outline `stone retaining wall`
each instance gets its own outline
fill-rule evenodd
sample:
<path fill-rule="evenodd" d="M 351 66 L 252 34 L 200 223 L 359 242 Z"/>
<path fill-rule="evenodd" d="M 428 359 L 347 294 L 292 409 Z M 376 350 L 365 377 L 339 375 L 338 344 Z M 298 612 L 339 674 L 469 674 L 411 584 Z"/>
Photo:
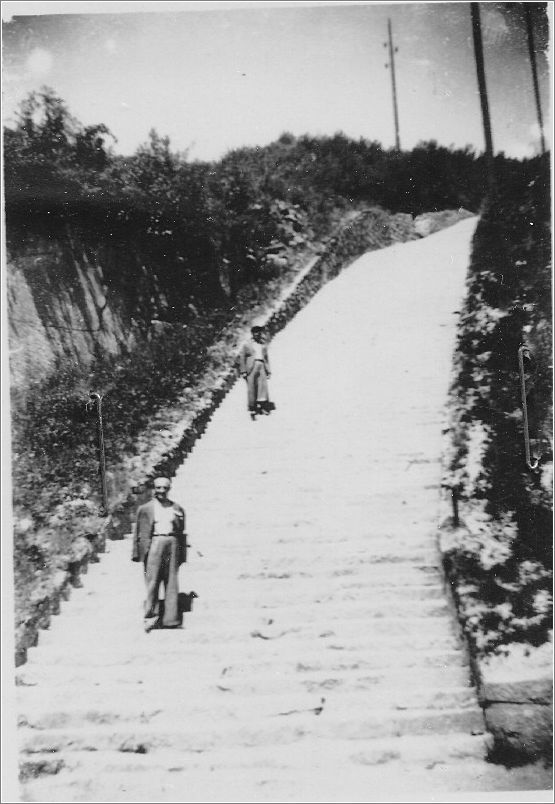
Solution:
<path fill-rule="evenodd" d="M 462 631 L 465 636 L 472 674 L 487 727 L 493 738 L 489 754 L 490 761 L 509 766 L 515 766 L 538 762 L 551 762 L 553 746 L 553 646 L 551 642 L 538 646 L 518 642 L 509 644 L 501 651 L 491 654 L 483 654 L 478 650 L 472 637 L 467 633 L 473 612 L 473 602 L 468 593 L 468 582 L 457 560 L 462 545 L 473 536 L 467 523 L 472 521 L 471 511 L 472 503 L 458 503 L 458 523 L 454 522 L 451 491 L 447 488 L 440 508 L 439 531 L 439 546 L 446 578 L 451 591 Z"/>

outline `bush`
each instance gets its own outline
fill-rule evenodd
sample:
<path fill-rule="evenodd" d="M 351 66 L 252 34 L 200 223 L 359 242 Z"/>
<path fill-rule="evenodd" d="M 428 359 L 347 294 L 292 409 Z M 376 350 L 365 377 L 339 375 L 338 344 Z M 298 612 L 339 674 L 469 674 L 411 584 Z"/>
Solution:
<path fill-rule="evenodd" d="M 552 458 L 551 299 L 549 157 L 540 157 L 522 163 L 498 166 L 498 184 L 486 203 L 475 233 L 466 299 L 459 326 L 456 374 L 452 389 L 453 409 L 451 456 L 446 485 L 459 487 L 473 536 L 463 536 L 450 558 L 472 603 L 466 624 L 479 650 L 493 650 L 513 640 L 537 645 L 546 641 L 551 624 L 552 508 Z M 534 359 L 526 364 L 532 445 L 540 457 L 538 469 L 532 472 L 525 463 L 518 354 L 523 343 L 529 347 Z M 490 552 L 496 559 L 486 560 Z"/>

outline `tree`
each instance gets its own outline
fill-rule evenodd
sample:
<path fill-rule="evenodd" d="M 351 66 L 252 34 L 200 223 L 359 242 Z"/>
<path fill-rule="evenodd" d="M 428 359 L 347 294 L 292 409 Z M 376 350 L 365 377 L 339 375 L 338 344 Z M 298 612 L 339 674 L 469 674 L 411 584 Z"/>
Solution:
<path fill-rule="evenodd" d="M 34 200 L 44 206 L 57 207 L 60 203 L 64 204 L 68 195 L 73 198 L 83 195 L 89 186 L 97 184 L 97 174 L 106 168 L 111 158 L 110 149 L 106 146 L 107 138 L 112 136 L 108 128 L 102 124 L 83 127 L 69 112 L 63 100 L 50 88 L 45 86 L 38 92 L 33 92 L 20 104 L 15 127 L 4 129 L 6 203 L 25 201 L 32 204 Z"/>

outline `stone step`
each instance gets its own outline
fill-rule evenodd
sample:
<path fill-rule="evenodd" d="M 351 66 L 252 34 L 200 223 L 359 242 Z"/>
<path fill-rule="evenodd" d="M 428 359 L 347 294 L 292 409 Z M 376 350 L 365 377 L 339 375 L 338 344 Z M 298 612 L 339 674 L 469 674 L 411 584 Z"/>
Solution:
<path fill-rule="evenodd" d="M 194 559 L 204 557 L 216 559 L 218 555 L 237 556 L 237 546 L 245 547 L 240 541 L 257 544 L 257 555 L 241 554 L 241 561 L 257 559 L 274 561 L 283 558 L 307 555 L 316 565 L 332 557 L 339 562 L 358 559 L 372 564 L 372 557 L 392 555 L 400 562 L 404 560 L 419 560 L 422 555 L 432 557 L 434 564 L 440 558 L 435 529 L 423 534 L 397 528 L 385 531 L 374 531 L 360 522 L 355 536 L 343 527 L 336 509 L 332 514 L 335 518 L 330 520 L 330 513 L 326 512 L 328 527 L 316 526 L 311 511 L 308 519 L 306 506 L 298 519 L 280 517 L 265 523 L 263 542 L 260 538 L 260 523 L 257 518 L 245 519 L 243 498 L 241 504 L 241 521 L 225 520 L 225 540 L 222 540 L 222 518 L 220 513 L 211 520 L 209 512 L 202 515 L 202 530 L 188 533 L 188 542 L 194 549 L 192 554 Z M 135 568 L 130 561 L 132 550 L 132 537 L 128 536 L 116 543 L 117 547 L 110 546 L 101 563 L 92 565 L 88 570 L 101 576 L 105 575 L 105 560 L 117 554 L 119 561 L 126 561 L 129 573 Z M 214 501 L 215 505 L 221 505 L 221 494 Z M 201 557 L 194 550 L 201 550 Z"/>
<path fill-rule="evenodd" d="M 265 591 L 259 598 L 260 609 L 285 609 L 292 608 L 305 611 L 312 606 L 326 606 L 328 610 L 326 616 L 334 616 L 335 607 L 362 606 L 373 616 L 379 611 L 396 617 L 401 607 L 406 613 L 406 596 L 410 595 L 413 610 L 423 611 L 433 613 L 433 609 L 450 610 L 451 605 L 445 589 L 441 584 L 416 586 L 392 591 L 388 589 L 377 590 L 368 582 L 347 576 L 344 582 L 341 577 L 329 584 L 311 585 L 306 590 L 303 585 L 296 592 L 293 605 L 289 606 L 278 589 Z M 200 596 L 193 604 L 193 611 L 223 607 L 230 609 L 229 598 L 217 595 Z M 245 606 L 252 607 L 252 598 L 246 595 L 233 599 L 233 610 L 240 609 Z"/>
<path fill-rule="evenodd" d="M 420 666 L 416 672 L 413 667 L 373 668 L 339 666 L 312 670 L 300 664 L 250 663 L 241 662 L 233 665 L 196 665 L 186 671 L 179 667 L 164 670 L 164 685 L 173 690 L 181 683 L 185 683 L 190 694 L 202 695 L 211 690 L 220 689 L 238 694 L 263 694 L 304 691 L 325 693 L 325 690 L 342 690 L 340 692 L 381 690 L 386 699 L 410 689 L 416 697 L 425 693 L 441 694 L 449 690 L 472 689 L 468 667 L 448 665 L 433 667 Z M 92 686 L 89 678 L 77 675 L 70 669 L 65 673 L 49 676 L 43 673 L 34 686 L 18 687 L 17 696 L 20 711 L 27 711 L 30 707 L 44 708 L 46 701 L 50 708 L 66 705 L 76 698 L 81 704 L 86 691 L 86 703 L 95 706 L 104 701 L 108 692 L 121 696 L 127 694 L 140 695 L 145 690 L 158 690 L 160 680 L 160 670 L 151 665 L 123 671 L 105 672 L 96 677 Z M 48 697 L 44 695 L 48 684 Z"/>
<path fill-rule="evenodd" d="M 397 573 L 408 583 L 420 584 L 423 573 L 434 573 L 438 583 L 443 583 L 442 565 L 434 554 L 394 555 L 395 542 L 382 553 L 367 551 L 364 556 L 354 555 L 329 556 L 318 560 L 308 554 L 305 561 L 302 553 L 293 558 L 291 553 L 299 553 L 298 547 L 293 549 L 288 545 L 274 545 L 274 556 L 256 554 L 239 559 L 237 551 L 227 559 L 218 548 L 217 554 L 203 546 L 191 547 L 188 562 L 182 566 L 180 574 L 184 579 L 190 575 L 202 576 L 206 573 L 212 573 L 216 565 L 221 573 L 222 560 L 226 567 L 224 582 L 230 582 L 265 579 L 278 580 L 287 573 L 316 580 L 340 577 L 345 574 L 355 574 L 372 579 L 384 572 L 391 581 Z M 131 592 L 142 583 L 142 567 L 125 556 L 114 567 L 106 567 L 102 574 L 95 575 L 91 569 L 81 577 L 84 592 L 79 589 L 73 589 L 71 599 L 84 598 L 94 584 L 94 595 L 113 594 L 113 573 L 117 572 L 122 587 Z M 241 549 L 251 551 L 257 549 L 254 544 Z M 337 546 L 330 545 L 330 552 L 337 553 Z"/>
<path fill-rule="evenodd" d="M 372 567 L 368 566 L 359 572 L 353 570 L 346 571 L 336 568 L 332 570 L 326 569 L 319 571 L 312 567 L 310 572 L 298 569 L 286 572 L 259 571 L 252 573 L 243 572 L 234 579 L 241 583 L 242 588 L 246 582 L 265 582 L 265 587 L 272 588 L 268 581 L 279 582 L 278 586 L 283 586 L 282 592 L 286 594 L 287 581 L 317 583 L 328 583 L 337 579 L 354 578 L 375 588 L 392 588 L 418 585 L 425 586 L 442 584 L 444 579 L 443 572 L 439 566 L 425 564 L 399 568 L 397 565 L 377 564 Z M 194 574 L 196 578 L 200 573 L 196 570 Z"/>
<path fill-rule="evenodd" d="M 432 569 L 429 573 L 421 569 L 415 570 L 411 578 L 404 569 L 381 578 L 381 572 L 369 573 L 367 568 L 362 572 L 350 572 L 336 568 L 333 572 L 308 574 L 301 577 L 308 579 L 296 590 L 295 600 L 311 600 L 325 593 L 340 596 L 353 589 L 360 590 L 360 600 L 382 598 L 386 601 L 404 599 L 408 593 L 416 600 L 432 596 L 443 597 L 449 591 L 442 574 Z M 272 572 L 262 567 L 248 577 L 225 577 L 225 592 L 211 582 L 208 586 L 208 577 L 197 568 L 193 569 L 185 565 L 180 574 L 181 585 L 183 592 L 192 584 L 198 582 L 205 592 L 203 598 L 225 601 L 227 607 L 230 603 L 229 587 L 236 587 L 239 593 L 232 600 L 234 607 L 244 599 L 250 600 L 253 590 L 260 589 L 260 580 L 267 580 L 262 593 L 271 600 L 281 597 L 282 604 L 288 604 L 283 598 L 281 581 L 287 580 L 286 572 Z M 105 595 L 113 597 L 113 580 L 104 588 L 94 578 L 94 593 L 87 584 L 93 579 L 84 577 L 84 588 L 73 590 L 69 600 L 62 602 L 62 612 L 69 615 L 77 611 L 81 613 L 93 609 L 94 601 L 101 600 Z M 144 595 L 142 578 L 140 571 L 128 576 L 120 576 L 121 584 L 132 599 L 141 599 Z M 243 565 L 240 574 L 245 575 Z M 121 601 L 124 610 L 126 601 Z M 398 583 L 399 578 L 405 582 Z"/>
<path fill-rule="evenodd" d="M 437 546 L 435 539 L 437 526 L 436 513 L 438 494 L 436 490 L 425 497 L 422 486 L 415 486 L 404 501 L 393 495 L 357 495 L 330 483 L 316 494 L 303 494 L 294 486 L 275 489 L 266 494 L 258 494 L 258 500 L 246 499 L 239 488 L 237 502 L 230 501 L 234 491 L 224 491 L 217 499 L 204 501 L 203 506 L 213 511 L 198 517 L 188 515 L 188 532 L 191 545 L 209 557 L 217 549 L 222 556 L 234 558 L 239 552 L 248 559 L 247 549 L 253 547 L 260 549 L 263 555 L 269 555 L 275 547 L 278 554 L 298 550 L 304 556 L 310 544 L 316 554 L 332 553 L 340 559 L 344 554 L 357 554 L 363 545 L 369 553 L 375 548 L 376 555 L 384 551 L 388 541 L 390 546 L 400 542 L 399 555 L 419 549 L 433 552 Z M 226 498 L 225 515 L 217 515 L 217 506 Z M 268 510 L 272 511 L 274 523 L 267 526 Z M 330 512 L 328 505 L 330 499 L 334 500 L 334 509 Z M 411 538 L 411 544 L 406 544 L 407 533 Z"/>
<path fill-rule="evenodd" d="M 384 597 L 376 593 L 366 596 L 356 589 L 352 592 L 347 591 L 337 594 L 330 590 L 322 589 L 321 594 L 315 588 L 310 598 L 283 601 L 283 595 L 244 596 L 231 602 L 223 598 L 202 597 L 198 596 L 191 601 L 191 610 L 184 613 L 183 623 L 186 630 L 196 630 L 200 627 L 212 632 L 220 626 L 227 630 L 230 622 L 250 623 L 254 626 L 271 622 L 312 624 L 319 621 L 324 625 L 339 627 L 343 621 L 355 620 L 360 623 L 368 622 L 370 627 L 378 620 L 400 620 L 406 614 L 407 602 L 401 595 Z M 77 607 L 52 618 L 48 628 L 41 630 L 42 644 L 50 644 L 52 639 L 67 640 L 97 629 L 102 629 L 104 624 L 100 618 L 94 617 L 89 607 Z M 429 619 L 432 625 L 437 619 L 452 620 L 452 603 L 443 597 L 425 595 L 411 601 L 411 618 Z M 138 597 L 131 606 L 114 613 L 110 620 L 111 628 L 124 634 L 132 620 L 141 622 L 144 609 L 144 600 Z"/>
<path fill-rule="evenodd" d="M 344 621 L 368 622 L 370 629 L 379 620 L 383 621 L 392 619 L 396 622 L 406 611 L 406 600 L 402 598 L 381 600 L 377 594 L 372 601 L 361 597 L 339 601 L 314 600 L 290 605 L 279 604 L 277 600 L 271 609 L 267 607 L 265 595 L 259 601 L 243 598 L 240 606 L 225 604 L 224 600 L 193 600 L 193 610 L 186 617 L 186 629 L 194 631 L 202 628 L 212 633 L 220 627 L 229 630 L 229 621 L 242 622 L 261 627 L 271 621 L 276 628 L 278 623 L 289 625 L 299 623 L 308 624 L 320 621 L 331 628 L 341 627 Z M 87 623 L 94 627 L 95 619 L 89 611 L 78 608 L 74 611 L 70 611 L 61 618 L 52 620 L 49 628 L 41 632 L 41 644 L 46 645 L 58 641 L 89 641 Z M 435 599 L 414 600 L 411 610 L 412 617 L 443 618 L 451 620 L 451 609 L 447 600 Z M 127 609 L 113 614 L 110 625 L 116 631 L 121 628 L 123 634 L 133 612 Z M 135 616 L 142 616 L 142 600 L 135 609 Z"/>
<path fill-rule="evenodd" d="M 208 767 L 191 772 L 178 763 L 170 772 L 153 770 L 146 774 L 131 772 L 118 777 L 113 774 L 99 774 L 93 778 L 78 773 L 40 778 L 25 785 L 26 801 L 104 802 L 201 802 L 220 801 L 264 804 L 279 801 L 313 801 L 366 803 L 370 800 L 381 801 L 428 800 L 434 795 L 435 800 L 470 800 L 482 801 L 490 799 L 488 791 L 513 791 L 506 800 L 539 800 L 530 798 L 532 790 L 550 790 L 549 771 L 540 767 L 534 774 L 522 768 L 507 769 L 468 759 L 464 762 L 444 763 L 431 761 L 428 765 L 417 765 L 394 761 L 384 766 L 353 766 L 348 768 L 348 774 L 339 774 L 330 769 L 335 763 L 288 773 L 284 767 L 245 769 L 238 773 L 226 768 Z M 414 791 L 426 791 L 427 798 L 413 799 Z M 514 799 L 520 789 L 525 799 Z"/>
<path fill-rule="evenodd" d="M 209 755 L 202 752 L 183 752 L 172 748 L 144 753 L 108 750 L 99 752 L 83 751 L 65 751 L 55 757 L 49 752 L 26 755 L 20 766 L 25 776 L 40 775 L 42 766 L 53 760 L 63 763 L 64 775 L 81 772 L 90 779 L 99 773 L 128 773 L 175 772 L 178 768 L 191 773 L 208 766 L 220 769 L 240 770 L 279 767 L 285 772 L 298 771 L 306 767 L 308 757 L 299 747 L 297 742 L 273 746 L 270 758 L 266 746 L 254 745 L 238 753 L 235 749 L 226 746 L 214 749 Z M 319 740 L 310 756 L 316 756 L 319 765 L 329 761 L 337 767 L 347 769 L 351 764 L 382 767 L 390 762 L 421 763 L 478 760 L 484 759 L 491 741 L 488 734 L 471 735 L 461 731 L 444 735 L 439 740 L 433 736 L 411 735 L 374 739 L 362 745 L 352 740 Z"/>
<path fill-rule="evenodd" d="M 91 667 L 107 666 L 123 663 L 147 663 L 160 661 L 160 650 L 164 651 L 165 661 L 195 661 L 203 656 L 218 655 L 214 648 L 214 641 L 226 646 L 225 653 L 232 660 L 233 655 L 250 655 L 256 657 L 274 655 L 278 658 L 297 655 L 301 662 L 305 651 L 311 653 L 315 650 L 345 652 L 368 650 L 395 652 L 434 650 L 454 651 L 461 647 L 460 638 L 453 633 L 455 629 L 448 623 L 430 630 L 424 622 L 420 624 L 421 632 L 412 631 L 409 623 L 398 622 L 395 634 L 391 621 L 380 621 L 380 627 L 353 625 L 339 629 L 303 628 L 273 629 L 262 630 L 248 625 L 231 632 L 213 632 L 186 630 L 155 630 L 146 635 L 140 628 L 117 643 L 101 642 L 95 645 L 85 640 L 75 644 L 39 644 L 35 661 L 43 665 L 65 665 L 70 661 L 76 667 L 87 665 Z M 410 637 L 410 647 L 406 642 Z"/>
<path fill-rule="evenodd" d="M 271 583 L 261 584 L 259 580 L 237 582 L 236 591 L 228 582 L 225 597 L 209 588 L 205 589 L 197 576 L 191 575 L 181 582 L 182 591 L 194 589 L 197 598 L 192 601 L 192 611 L 185 615 L 188 620 L 206 612 L 221 611 L 223 617 L 230 618 L 236 611 L 243 617 L 246 609 L 256 610 L 267 609 L 302 610 L 303 617 L 314 609 L 314 617 L 320 611 L 324 617 L 338 617 L 344 608 L 371 617 L 379 615 L 398 617 L 406 611 L 406 598 L 410 594 L 411 612 L 422 615 L 451 611 L 450 593 L 437 581 L 404 587 L 398 585 L 384 586 L 359 576 L 344 575 L 320 583 L 310 582 L 298 585 L 294 592 L 288 592 L 283 579 Z M 100 628 L 97 613 L 99 597 L 80 590 L 74 590 L 82 594 L 62 603 L 60 613 L 51 618 L 49 630 L 53 631 L 74 625 L 83 629 L 88 623 L 90 627 Z M 134 592 L 118 607 L 114 607 L 110 615 L 110 627 L 115 633 L 137 610 L 142 611 L 144 596 L 142 583 L 131 584 Z"/>
<path fill-rule="evenodd" d="M 317 568 L 328 563 L 332 549 L 336 566 L 345 567 L 354 566 L 364 568 L 384 564 L 393 564 L 401 566 L 412 564 L 438 566 L 440 561 L 437 549 L 432 543 L 418 548 L 413 545 L 397 544 L 397 539 L 392 537 L 383 542 L 358 535 L 357 540 L 358 550 L 353 549 L 352 543 L 346 542 L 344 548 L 341 543 L 330 543 L 324 552 L 311 536 L 309 540 L 304 533 L 297 538 L 289 537 L 285 529 L 281 538 L 265 539 L 263 548 L 258 550 L 256 554 L 244 556 L 241 563 L 248 566 L 266 564 L 277 568 L 298 566 L 306 555 L 307 568 Z M 218 548 L 216 555 L 207 542 L 205 547 L 199 545 L 195 549 L 199 549 L 203 556 L 193 555 L 199 564 L 206 564 L 211 561 L 217 561 L 220 556 L 237 556 L 237 544 L 233 548 Z"/>
<path fill-rule="evenodd" d="M 317 604 L 309 608 L 306 617 L 298 616 L 294 606 L 267 614 L 256 606 L 220 613 L 204 612 L 199 605 L 190 616 L 185 615 L 183 628 L 175 630 L 167 629 L 158 629 L 143 637 L 143 643 L 147 636 L 167 642 L 200 643 L 217 638 L 225 642 L 256 637 L 271 640 L 289 636 L 303 640 L 335 635 L 347 638 L 358 635 L 385 635 L 391 637 L 412 634 L 416 637 L 425 635 L 426 630 L 433 630 L 435 637 L 449 637 L 459 633 L 458 626 L 446 609 L 433 616 L 419 609 L 406 617 L 397 612 L 391 615 L 378 611 L 368 610 L 362 605 L 350 616 L 337 609 L 328 616 L 327 606 Z M 117 635 L 121 633 L 120 644 L 134 641 L 123 629 L 115 628 L 110 639 L 106 638 L 103 645 L 91 644 L 91 633 L 86 627 L 87 623 L 84 617 L 81 622 L 62 621 L 59 629 L 45 629 L 43 636 L 43 646 L 67 642 L 68 649 L 82 643 L 92 651 L 110 648 Z M 142 626 L 142 609 L 136 612 L 136 628 Z M 168 638 L 170 632 L 175 639 Z"/>
<path fill-rule="evenodd" d="M 386 801 L 419 791 L 428 790 L 441 800 L 442 792 L 463 794 L 482 794 L 486 791 L 526 791 L 529 798 L 531 790 L 549 790 L 551 786 L 549 769 L 538 767 L 535 773 L 525 768 L 506 769 L 470 759 L 451 762 L 432 761 L 425 765 L 393 761 L 384 766 L 351 765 L 347 778 L 333 771 L 334 762 L 311 769 L 303 768 L 287 774 L 287 768 L 277 767 L 247 770 L 235 777 L 230 771 L 216 769 L 200 771 L 197 778 L 190 779 L 190 774 L 183 770 L 176 780 L 168 781 L 167 776 L 150 774 L 143 787 L 129 779 L 121 800 L 157 800 L 156 791 L 161 790 L 165 801 L 306 801 L 367 802 L 370 788 L 374 800 Z M 139 798 L 125 798 L 133 789 Z"/>
<path fill-rule="evenodd" d="M 161 722 L 174 722 L 176 718 L 184 722 L 191 717 L 201 717 L 208 707 L 226 719 L 242 718 L 244 713 L 256 709 L 256 717 L 273 717 L 283 712 L 294 713 L 317 709 L 325 701 L 324 708 L 331 716 L 348 711 L 371 712 L 375 707 L 394 714 L 399 711 L 469 709 L 478 706 L 475 691 L 469 687 L 443 689 L 439 690 L 433 687 L 414 689 L 400 687 L 384 690 L 374 683 L 358 688 L 326 687 L 312 691 L 293 689 L 278 692 L 274 690 L 260 691 L 255 686 L 250 690 L 235 689 L 224 679 L 222 684 L 204 687 L 191 703 L 180 700 L 180 687 L 166 684 L 157 691 L 147 690 L 143 685 L 132 692 L 132 704 L 123 699 L 121 690 L 98 690 L 97 694 L 88 694 L 84 705 L 84 690 L 68 696 L 66 701 L 38 700 L 26 700 L 19 708 L 18 725 L 32 729 L 84 728 L 92 724 L 151 723 L 158 726 Z"/>
<path fill-rule="evenodd" d="M 402 524 L 400 534 L 393 533 L 384 539 L 357 529 L 356 540 L 338 536 L 337 526 L 326 527 L 315 519 L 297 526 L 284 524 L 264 535 L 264 541 L 260 542 L 260 533 L 252 531 L 253 526 L 245 523 L 230 530 L 226 544 L 221 544 L 221 537 L 216 532 L 216 522 L 211 531 L 195 537 L 190 533 L 188 543 L 193 551 L 190 555 L 191 560 L 217 560 L 219 556 L 224 556 L 226 566 L 229 560 L 233 563 L 240 551 L 242 561 L 248 564 L 259 560 L 279 563 L 293 560 L 297 555 L 301 561 L 306 557 L 307 567 L 325 565 L 332 557 L 337 564 L 349 562 L 368 564 L 393 562 L 397 564 L 416 563 L 428 563 L 437 564 L 440 557 L 436 543 L 420 526 L 409 544 L 403 536 L 406 526 Z M 257 547 L 256 553 L 250 553 L 246 550 Z"/>
<path fill-rule="evenodd" d="M 47 646 L 35 648 L 28 666 L 66 666 L 70 660 L 74 668 L 87 666 L 96 669 L 102 666 L 160 664 L 160 650 L 164 651 L 165 663 L 182 663 L 225 656 L 225 661 L 268 659 L 275 656 L 276 661 L 297 659 L 302 664 L 305 655 L 311 659 L 316 651 L 331 655 L 348 657 L 348 661 L 361 652 L 374 651 L 376 666 L 381 662 L 380 653 L 393 661 L 411 652 L 418 656 L 429 651 L 434 655 L 462 650 L 462 644 L 459 637 L 439 635 L 434 632 L 414 633 L 410 634 L 410 648 L 406 643 L 406 633 L 392 635 L 381 632 L 378 643 L 366 630 L 350 635 L 319 637 L 302 633 L 289 634 L 289 638 L 264 639 L 255 636 L 245 639 L 224 641 L 225 651 L 220 650 L 220 645 L 214 645 L 214 635 L 203 633 L 194 641 L 190 639 L 188 632 L 179 630 L 155 630 L 146 635 L 139 626 L 135 633 L 128 634 L 126 640 L 113 644 L 83 645 L 81 651 L 72 653 L 72 647 Z"/>
<path fill-rule="evenodd" d="M 25 753 L 96 750 L 109 750 L 145 752 L 170 748 L 182 751 L 210 751 L 228 744 L 243 748 L 259 744 L 274 745 L 300 741 L 306 738 L 349 740 L 366 740 L 412 734 L 439 735 L 462 731 L 478 734 L 485 733 L 482 711 L 476 706 L 461 709 L 397 711 L 372 707 L 368 713 L 363 712 L 358 701 L 352 712 L 346 716 L 344 708 L 337 712 L 326 712 L 326 705 L 319 717 L 314 708 L 307 711 L 283 710 L 256 721 L 237 718 L 235 724 L 226 719 L 222 708 L 222 719 L 208 726 L 197 727 L 193 732 L 189 729 L 186 721 L 182 721 L 182 728 L 176 728 L 176 723 L 157 725 L 152 714 L 152 722 L 127 724 L 90 725 L 86 728 L 51 728 L 47 730 L 20 729 L 21 749 Z M 145 712 L 147 722 L 150 716 Z"/>
<path fill-rule="evenodd" d="M 242 588 L 240 597 L 235 597 L 232 602 L 227 598 L 208 595 L 202 596 L 196 592 L 197 597 L 192 600 L 191 611 L 184 614 L 187 627 L 195 621 L 200 621 L 208 627 L 219 622 L 225 625 L 236 617 L 242 620 L 269 617 L 292 621 L 311 622 L 319 618 L 324 622 L 338 621 L 344 619 L 370 620 L 403 617 L 407 609 L 406 595 L 387 591 L 382 595 L 376 590 L 361 591 L 360 586 L 356 585 L 351 589 L 334 590 L 333 586 L 324 586 L 319 590 L 313 587 L 309 593 L 296 595 L 293 601 L 285 600 L 282 593 L 275 589 L 267 594 L 257 587 Z M 84 603 L 74 601 L 74 605 L 66 604 L 61 617 L 53 616 L 48 627 L 40 635 L 54 634 L 62 638 L 67 635 L 103 626 L 102 620 L 94 614 L 94 602 L 91 598 Z M 452 605 L 440 587 L 422 587 L 411 598 L 411 615 L 418 617 L 452 617 Z M 143 615 L 143 595 L 135 597 L 132 607 L 129 602 L 110 616 L 110 626 L 115 630 L 125 631 L 131 618 Z"/>
<path fill-rule="evenodd" d="M 360 650 L 346 654 L 340 651 L 322 652 L 321 650 L 310 652 L 305 649 L 300 656 L 280 656 L 279 663 L 271 657 L 261 657 L 258 652 L 232 649 L 223 656 L 217 654 L 197 657 L 194 663 L 186 662 L 167 663 L 165 671 L 168 678 L 182 679 L 185 673 L 190 684 L 194 678 L 220 677 L 229 673 L 233 678 L 249 672 L 256 679 L 264 677 L 272 679 L 281 674 L 286 678 L 296 675 L 311 677 L 316 673 L 324 674 L 357 673 L 375 674 L 387 680 L 410 675 L 411 683 L 420 678 L 432 679 L 443 674 L 459 683 L 461 678 L 468 679 L 470 673 L 465 652 L 461 650 L 382 650 Z M 86 663 L 80 666 L 69 664 L 45 664 L 30 657 L 29 663 L 17 669 L 16 678 L 18 694 L 22 696 L 36 688 L 43 696 L 42 685 L 54 687 L 85 684 L 91 689 L 96 685 L 116 683 L 129 684 L 156 682 L 159 678 L 159 663 L 152 661 L 134 665 L 129 662 L 96 668 L 92 679 Z"/>
<path fill-rule="evenodd" d="M 242 561 L 233 575 L 229 568 L 225 577 L 225 586 L 236 583 L 241 589 L 265 580 L 268 593 L 272 593 L 272 584 L 267 581 L 274 581 L 278 590 L 286 580 L 301 580 L 324 588 L 337 585 L 339 589 L 355 581 L 366 587 L 380 589 L 387 587 L 389 592 L 399 589 L 432 586 L 446 586 L 443 571 L 438 561 L 407 563 L 402 561 L 366 563 L 354 562 L 351 567 L 335 562 L 333 568 L 311 564 L 299 569 L 299 562 L 295 561 L 286 569 L 264 568 L 264 563 L 256 560 L 253 570 L 245 571 L 247 562 Z M 85 575 L 82 580 L 83 588 L 73 590 L 69 601 L 61 605 L 68 609 L 79 603 L 85 605 L 93 594 L 90 590 L 94 585 L 94 597 L 100 601 L 105 593 L 113 597 L 114 575 L 118 576 L 119 585 L 134 594 L 140 594 L 142 589 L 142 572 L 138 565 L 126 561 L 124 567 L 107 569 L 107 575 L 95 577 Z M 190 578 L 202 580 L 207 575 L 206 581 L 212 589 L 215 568 L 221 573 L 221 559 L 204 556 L 183 566 L 181 570 L 182 585 L 187 586 Z"/>

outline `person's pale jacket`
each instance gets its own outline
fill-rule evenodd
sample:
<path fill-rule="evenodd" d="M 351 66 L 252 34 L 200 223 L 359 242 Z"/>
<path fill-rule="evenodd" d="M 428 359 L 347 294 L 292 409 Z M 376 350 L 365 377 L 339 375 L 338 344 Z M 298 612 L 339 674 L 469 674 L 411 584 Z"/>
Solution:
<path fill-rule="evenodd" d="M 137 513 L 137 517 L 133 540 L 132 560 L 137 562 L 144 561 L 148 553 L 153 535 L 154 529 L 154 510 L 155 501 L 152 500 L 138 507 Z M 179 553 L 180 559 L 179 563 L 184 563 L 186 558 L 185 512 L 183 508 L 170 500 L 173 508 L 172 533 L 178 540 L 179 544 Z"/>
<path fill-rule="evenodd" d="M 254 344 L 252 340 L 248 340 L 243 346 L 240 353 L 239 368 L 241 374 L 248 374 L 252 371 L 256 356 Z M 270 375 L 270 366 L 268 354 L 268 350 L 266 344 L 262 344 L 262 353 L 265 369 L 267 374 Z"/>

